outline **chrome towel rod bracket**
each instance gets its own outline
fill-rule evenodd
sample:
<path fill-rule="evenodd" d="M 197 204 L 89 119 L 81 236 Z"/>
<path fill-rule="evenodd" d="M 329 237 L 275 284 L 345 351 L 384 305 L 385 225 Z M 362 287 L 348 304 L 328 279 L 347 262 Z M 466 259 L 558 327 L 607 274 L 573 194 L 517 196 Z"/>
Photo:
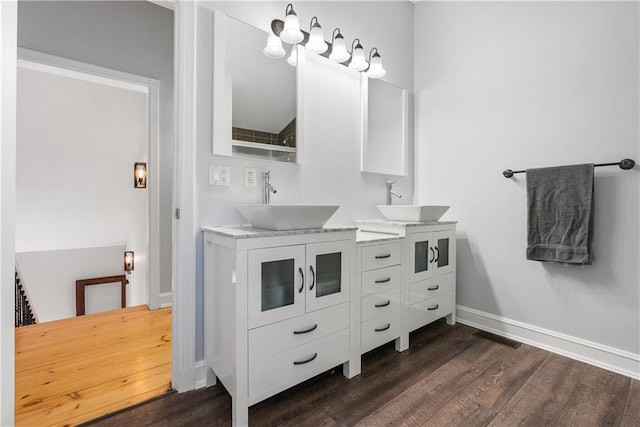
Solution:
<path fill-rule="evenodd" d="M 594 164 L 594 167 L 609 166 L 618 166 L 624 170 L 629 170 L 633 168 L 636 164 L 634 160 L 630 159 L 624 159 L 619 162 L 605 163 L 598 164 Z M 505 178 L 511 178 L 514 174 L 521 173 L 525 173 L 527 170 L 519 170 L 515 171 L 510 169 L 503 171 L 502 173 Z"/>

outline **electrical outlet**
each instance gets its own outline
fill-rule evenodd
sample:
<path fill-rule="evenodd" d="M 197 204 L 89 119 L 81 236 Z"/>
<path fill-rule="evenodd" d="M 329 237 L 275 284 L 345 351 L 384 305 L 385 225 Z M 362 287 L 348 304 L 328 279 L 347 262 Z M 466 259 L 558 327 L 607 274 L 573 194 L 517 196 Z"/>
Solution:
<path fill-rule="evenodd" d="M 222 165 L 210 165 L 209 170 L 209 185 L 216 186 L 231 186 L 231 175 L 230 166 Z"/>
<path fill-rule="evenodd" d="M 256 173 L 256 169 L 254 168 L 245 168 L 245 187 L 256 187 L 257 185 Z"/>

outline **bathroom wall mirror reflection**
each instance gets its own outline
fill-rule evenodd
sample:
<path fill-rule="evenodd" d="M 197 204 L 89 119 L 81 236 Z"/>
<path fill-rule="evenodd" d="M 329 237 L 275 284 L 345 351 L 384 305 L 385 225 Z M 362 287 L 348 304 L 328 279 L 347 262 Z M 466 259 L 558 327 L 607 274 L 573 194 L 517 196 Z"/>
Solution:
<path fill-rule="evenodd" d="M 298 162 L 297 149 L 299 142 L 297 135 L 297 100 L 296 81 L 297 67 L 287 61 L 291 47 L 284 44 L 286 52 L 284 57 L 275 59 L 265 56 L 262 51 L 265 46 L 267 38 L 266 32 L 219 12 L 214 12 L 214 108 L 213 155 L 228 155 L 293 163 Z"/>
<path fill-rule="evenodd" d="M 362 92 L 362 142 L 361 171 L 391 175 L 407 176 L 408 126 L 408 95 L 407 90 L 378 79 L 368 79 L 363 72 L 361 76 Z"/>

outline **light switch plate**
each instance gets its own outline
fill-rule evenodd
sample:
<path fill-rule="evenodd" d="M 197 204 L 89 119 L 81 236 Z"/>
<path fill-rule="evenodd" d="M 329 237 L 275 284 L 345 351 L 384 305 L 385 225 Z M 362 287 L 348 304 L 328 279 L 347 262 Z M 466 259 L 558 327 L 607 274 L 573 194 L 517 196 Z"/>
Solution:
<path fill-rule="evenodd" d="M 245 168 L 245 187 L 256 187 L 257 185 L 256 170 L 255 168 Z"/>
<path fill-rule="evenodd" d="M 214 186 L 231 186 L 231 175 L 230 166 L 224 165 L 209 165 L 209 185 Z"/>

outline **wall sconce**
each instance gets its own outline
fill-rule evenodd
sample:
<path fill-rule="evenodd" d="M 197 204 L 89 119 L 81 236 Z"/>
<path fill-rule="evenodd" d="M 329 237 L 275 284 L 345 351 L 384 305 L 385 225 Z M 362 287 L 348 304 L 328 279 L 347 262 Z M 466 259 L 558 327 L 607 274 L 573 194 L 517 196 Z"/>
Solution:
<path fill-rule="evenodd" d="M 368 62 L 365 57 L 364 51 L 359 39 L 353 41 L 351 54 L 347 51 L 345 42 L 339 28 L 335 29 L 332 35 L 331 43 L 325 42 L 321 26 L 318 22 L 318 18 L 314 16 L 310 22 L 310 28 L 308 33 L 300 29 L 299 20 L 290 2 L 285 9 L 285 21 L 274 19 L 271 23 L 272 34 L 269 34 L 266 47 L 262 50 L 266 57 L 277 59 L 285 56 L 285 51 L 282 46 L 282 42 L 294 45 L 299 44 L 305 47 L 305 50 L 321 55 L 357 71 L 365 71 L 368 78 L 381 78 L 386 74 L 379 54 L 374 47 L 375 54 L 371 51 Z M 288 63 L 295 66 L 297 59 L 293 50 L 288 58 Z"/>
<path fill-rule="evenodd" d="M 134 165 L 134 188 L 139 188 L 143 189 L 146 188 L 147 180 L 147 172 L 146 163 L 136 162 Z"/>
<path fill-rule="evenodd" d="M 129 273 L 134 270 L 134 251 L 125 251 L 124 254 L 124 268 L 125 272 Z"/>

